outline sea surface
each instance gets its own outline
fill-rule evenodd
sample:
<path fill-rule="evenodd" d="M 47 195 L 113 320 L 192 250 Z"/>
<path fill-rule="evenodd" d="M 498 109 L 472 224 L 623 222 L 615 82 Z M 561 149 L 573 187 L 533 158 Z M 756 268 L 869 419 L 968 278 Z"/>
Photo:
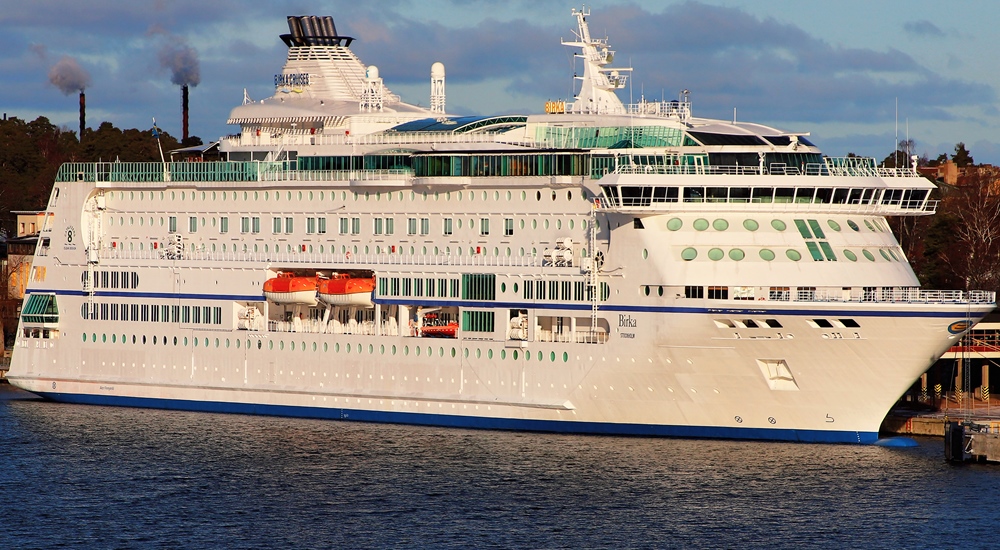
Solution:
<path fill-rule="evenodd" d="M 3 383 L 0 392 L 0 548 L 595 548 L 804 548 L 987 548 L 1000 546 L 1000 465 L 951 465 L 944 463 L 942 439 L 920 439 L 916 448 L 637 438 L 482 431 L 75 405 L 48 403 Z"/>

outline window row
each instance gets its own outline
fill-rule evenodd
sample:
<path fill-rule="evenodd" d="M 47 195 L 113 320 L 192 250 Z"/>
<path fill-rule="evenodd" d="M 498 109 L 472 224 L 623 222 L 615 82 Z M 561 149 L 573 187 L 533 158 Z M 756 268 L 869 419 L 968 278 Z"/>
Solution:
<path fill-rule="evenodd" d="M 797 219 L 793 221 L 797 228 L 804 238 L 813 238 L 813 234 L 820 239 L 826 238 L 824 232 L 818 221 L 813 219 L 805 220 Z M 710 223 L 706 218 L 699 218 L 690 223 L 696 231 L 704 231 L 711 227 L 717 231 L 724 231 L 730 228 L 730 222 L 722 218 L 715 219 Z M 878 219 L 862 220 L 871 232 L 891 232 L 890 227 L 882 220 Z M 684 225 L 684 221 L 679 218 L 672 218 L 666 222 L 666 228 L 671 231 L 679 231 Z M 742 224 L 745 229 L 752 232 L 760 229 L 760 225 L 755 219 L 745 219 Z M 782 232 L 787 229 L 787 224 L 779 219 L 774 219 L 769 224 L 777 231 Z M 829 228 L 837 232 L 841 231 L 841 225 L 832 219 L 826 221 Z M 860 232 L 860 226 L 852 220 L 847 220 L 847 225 L 855 232 Z M 641 228 L 641 220 L 636 228 Z"/>
<path fill-rule="evenodd" d="M 503 195 L 499 190 L 487 191 L 464 190 L 460 191 L 427 191 L 419 193 L 415 191 L 360 192 L 354 191 L 269 191 L 169 191 L 169 201 L 206 201 L 258 202 L 262 200 L 267 202 L 294 201 L 347 201 L 349 198 L 354 201 L 395 201 L 439 200 L 452 201 L 487 201 L 491 199 L 498 201 L 504 198 L 508 201 L 512 201 L 516 198 L 513 192 L 508 189 Z M 116 199 L 135 201 L 167 201 L 167 192 L 139 191 L 118 191 Z M 547 197 L 554 201 L 560 196 L 556 190 L 549 191 L 537 191 L 532 195 L 537 202 Z M 573 190 L 567 190 L 564 196 L 568 202 L 576 198 L 588 200 L 587 190 L 581 190 L 575 195 Z M 522 202 L 529 198 L 527 191 L 521 191 L 519 197 Z M 115 193 L 111 192 L 110 199 L 115 199 Z"/>
<path fill-rule="evenodd" d="M 222 308 L 209 306 L 191 306 L 136 304 L 102 303 L 89 303 L 81 305 L 81 315 L 84 320 L 102 320 L 152 322 L 222 325 Z"/>
<path fill-rule="evenodd" d="M 814 261 L 837 261 L 837 257 L 832 247 L 828 242 L 822 241 L 817 242 L 806 241 L 806 248 Z M 740 261 L 748 256 L 742 248 L 732 248 L 727 252 L 720 248 L 714 247 L 707 250 L 706 255 L 711 261 L 719 261 L 728 256 L 731 260 Z M 878 253 L 885 261 L 900 262 L 906 261 L 901 249 L 879 248 Z M 692 247 L 686 247 L 680 253 L 681 259 L 685 261 L 692 261 L 699 257 L 699 249 Z M 765 261 L 774 261 L 777 256 L 774 251 L 768 248 L 762 248 L 758 250 L 759 257 Z M 793 249 L 785 249 L 785 255 L 788 259 L 796 262 L 801 260 L 803 256 L 799 250 Z M 842 249 L 842 255 L 851 262 L 857 262 L 859 257 L 855 252 L 849 249 Z M 861 249 L 861 255 L 871 262 L 876 262 L 876 256 L 867 249 Z M 648 251 L 643 249 L 643 258 L 648 258 Z"/>
<path fill-rule="evenodd" d="M 696 186 L 676 187 L 623 185 L 619 186 L 602 186 L 603 196 L 612 206 L 631 207 L 650 206 L 654 204 L 683 202 L 694 203 L 807 203 L 818 204 L 887 205 L 910 209 L 922 208 L 929 194 L 929 189 L 871 189 L 792 187 L 714 187 Z"/>
<path fill-rule="evenodd" d="M 101 270 L 93 272 L 93 288 L 102 289 L 138 289 L 139 279 L 138 273 L 126 271 L 113 271 Z M 81 276 L 81 281 L 85 289 L 91 288 L 90 272 L 84 271 Z"/>
<path fill-rule="evenodd" d="M 377 349 L 374 344 L 342 344 L 338 342 L 333 344 L 313 342 L 309 345 L 304 341 L 291 341 L 268 339 L 266 347 L 270 350 L 309 351 L 318 352 L 321 348 L 323 352 L 347 353 L 409 356 L 444 357 L 457 357 L 461 348 L 461 354 L 466 358 L 474 355 L 478 359 L 484 356 L 488 359 L 492 359 L 497 355 L 503 360 L 532 360 L 543 361 L 547 358 L 551 362 L 569 362 L 569 352 L 558 353 L 552 350 L 548 353 L 514 350 L 509 353 L 503 348 L 496 354 L 493 349 L 480 349 L 450 347 L 450 351 L 443 346 L 434 351 L 433 346 L 413 346 L 412 351 L 409 345 L 401 346 L 380 344 Z M 130 340 L 126 334 L 113 334 L 82 333 L 82 342 L 122 344 L 132 343 L 146 345 L 148 341 L 155 345 L 191 346 L 208 348 L 212 347 L 212 339 L 194 337 L 140 336 L 133 334 Z M 262 339 L 243 339 L 214 338 L 214 348 L 261 349 L 265 347 Z"/>

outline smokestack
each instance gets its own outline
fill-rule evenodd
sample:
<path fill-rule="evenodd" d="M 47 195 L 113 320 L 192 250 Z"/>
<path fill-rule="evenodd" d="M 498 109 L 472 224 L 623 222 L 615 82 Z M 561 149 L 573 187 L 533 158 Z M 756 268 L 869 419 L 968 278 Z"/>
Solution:
<path fill-rule="evenodd" d="M 189 86 L 185 84 L 181 87 L 182 95 L 182 143 L 187 141 L 189 136 Z"/>
<path fill-rule="evenodd" d="M 79 95 L 79 134 L 78 138 L 81 143 L 82 141 L 82 136 L 84 132 L 85 126 L 85 112 L 86 108 L 85 93 L 83 89 L 81 89 Z"/>

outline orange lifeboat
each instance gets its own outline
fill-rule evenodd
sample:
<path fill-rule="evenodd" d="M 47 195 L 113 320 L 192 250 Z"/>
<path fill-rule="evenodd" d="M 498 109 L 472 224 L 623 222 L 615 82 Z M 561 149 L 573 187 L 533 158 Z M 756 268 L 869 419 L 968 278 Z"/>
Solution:
<path fill-rule="evenodd" d="M 320 280 L 318 287 L 319 300 L 327 304 L 338 306 L 348 306 L 373 307 L 372 294 L 375 287 L 375 277 L 355 277 L 348 274 L 335 274 L 329 279 Z"/>
<path fill-rule="evenodd" d="M 427 337 L 456 338 L 458 329 L 458 322 L 448 322 L 447 324 L 439 325 L 426 325 L 421 327 L 421 332 L 422 336 Z"/>
<path fill-rule="evenodd" d="M 264 297 L 275 304 L 290 305 L 304 305 L 315 306 L 317 302 L 316 296 L 317 286 L 317 276 L 296 276 L 291 273 L 285 273 L 279 272 L 277 276 L 266 281 L 263 286 Z"/>

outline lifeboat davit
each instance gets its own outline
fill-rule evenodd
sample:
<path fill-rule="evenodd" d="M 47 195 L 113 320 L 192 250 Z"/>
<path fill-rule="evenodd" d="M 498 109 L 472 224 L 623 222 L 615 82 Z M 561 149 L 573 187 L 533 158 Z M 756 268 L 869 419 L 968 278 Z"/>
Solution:
<path fill-rule="evenodd" d="M 317 290 L 317 276 L 296 276 L 291 273 L 279 273 L 276 277 L 266 280 L 263 286 L 263 292 L 266 299 L 276 304 L 289 305 L 304 305 L 315 306 L 317 302 L 316 294 Z"/>
<path fill-rule="evenodd" d="M 318 286 L 318 294 L 319 300 L 327 304 L 338 306 L 348 306 L 373 307 L 372 294 L 375 287 L 375 277 L 354 277 L 347 274 L 334 274 L 333 278 L 321 280 Z"/>
<path fill-rule="evenodd" d="M 458 330 L 458 322 L 450 322 L 442 325 L 426 325 L 421 327 L 421 332 L 423 336 L 428 337 L 455 338 Z"/>

